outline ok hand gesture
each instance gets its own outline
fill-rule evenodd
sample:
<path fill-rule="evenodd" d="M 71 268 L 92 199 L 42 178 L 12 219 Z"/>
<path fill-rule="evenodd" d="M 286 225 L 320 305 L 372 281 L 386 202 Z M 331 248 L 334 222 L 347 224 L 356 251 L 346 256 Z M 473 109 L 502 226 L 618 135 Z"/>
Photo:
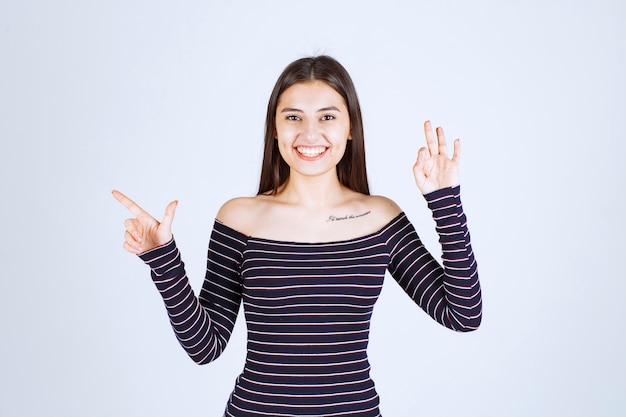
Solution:
<path fill-rule="evenodd" d="M 127 219 L 124 224 L 126 228 L 124 246 L 127 251 L 134 254 L 139 254 L 154 248 L 165 244 L 172 239 L 171 227 L 178 202 L 174 201 L 170 202 L 166 208 L 163 219 L 160 223 L 129 198 L 117 190 L 112 191 L 113 197 L 123 204 L 135 217 Z"/>
<path fill-rule="evenodd" d="M 453 155 L 451 159 L 447 157 L 447 146 L 443 130 L 440 126 L 436 128 L 436 140 L 429 120 L 424 123 L 424 129 L 427 146 L 419 149 L 416 162 L 413 167 L 413 170 L 416 183 L 423 195 L 439 189 L 459 185 L 460 140 L 456 138 L 454 145 Z"/>

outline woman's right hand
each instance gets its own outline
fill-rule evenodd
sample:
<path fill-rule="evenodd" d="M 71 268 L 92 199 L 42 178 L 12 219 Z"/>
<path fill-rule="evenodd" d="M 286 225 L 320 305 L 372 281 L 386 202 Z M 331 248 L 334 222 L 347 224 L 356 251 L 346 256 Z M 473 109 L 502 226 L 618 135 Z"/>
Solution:
<path fill-rule="evenodd" d="M 124 223 L 126 228 L 124 246 L 127 251 L 134 254 L 139 254 L 168 243 L 172 238 L 171 227 L 178 201 L 172 201 L 167 205 L 163 219 L 160 223 L 135 203 L 135 202 L 117 190 L 112 190 L 112 196 L 125 206 L 135 217 L 127 219 Z"/>

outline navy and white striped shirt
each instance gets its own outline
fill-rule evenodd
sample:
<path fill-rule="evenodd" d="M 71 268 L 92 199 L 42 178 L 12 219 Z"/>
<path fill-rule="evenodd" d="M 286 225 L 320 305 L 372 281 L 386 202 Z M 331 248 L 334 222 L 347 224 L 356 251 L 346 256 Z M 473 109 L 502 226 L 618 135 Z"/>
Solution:
<path fill-rule="evenodd" d="M 175 241 L 140 255 L 151 266 L 153 279 L 165 302 L 171 323 L 182 346 L 193 360 L 201 364 L 210 362 L 219 356 L 229 340 L 242 299 L 248 331 L 247 361 L 226 407 L 225 416 L 379 416 L 379 400 L 369 373 L 367 350 L 371 314 L 382 287 L 386 269 L 418 305 L 440 324 L 457 331 L 471 331 L 480 325 L 482 304 L 477 270 L 459 194 L 459 187 L 438 190 L 425 196 L 433 214 L 443 251 L 443 268 L 425 248 L 403 212 L 376 233 L 343 241 L 324 243 L 285 242 L 245 236 L 216 220 L 209 245 L 207 272 L 200 296 L 196 298 L 188 280 Z"/>

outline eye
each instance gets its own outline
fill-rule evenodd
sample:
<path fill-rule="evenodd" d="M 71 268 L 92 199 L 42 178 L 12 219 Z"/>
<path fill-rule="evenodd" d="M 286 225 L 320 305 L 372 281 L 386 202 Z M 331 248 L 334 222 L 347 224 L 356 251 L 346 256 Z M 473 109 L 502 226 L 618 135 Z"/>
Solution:
<path fill-rule="evenodd" d="M 330 114 L 325 114 L 327 115 L 323 115 L 321 118 L 322 121 L 327 121 L 334 120 L 336 117 L 334 115 Z"/>
<path fill-rule="evenodd" d="M 301 118 L 297 115 L 291 114 L 285 117 L 286 120 L 291 121 L 299 121 L 300 119 Z"/>

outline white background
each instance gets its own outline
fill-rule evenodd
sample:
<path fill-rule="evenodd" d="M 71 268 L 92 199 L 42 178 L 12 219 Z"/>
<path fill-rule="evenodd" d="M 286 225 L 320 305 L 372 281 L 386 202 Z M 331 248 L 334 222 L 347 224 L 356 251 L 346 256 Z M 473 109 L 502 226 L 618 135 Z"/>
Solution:
<path fill-rule="evenodd" d="M 342 62 L 353 76 L 363 107 L 371 190 L 399 202 L 432 252 L 439 254 L 433 222 L 410 172 L 417 148 L 423 144 L 422 123 L 426 118 L 445 127 L 448 138 L 462 137 L 462 191 L 483 287 L 484 321 L 478 332 L 458 335 L 434 323 L 388 278 L 373 317 L 370 356 L 384 416 L 622 416 L 626 410 L 625 274 L 624 234 L 626 63 L 626 4 L 618 1 L 501 1 L 261 1 L 56 1 L 0 0 L 0 179 L 2 232 L 0 287 L 0 416 L 220 416 L 245 356 L 245 326 L 241 317 L 226 353 L 216 362 L 199 368 L 179 348 L 146 266 L 121 248 L 126 210 L 109 195 L 112 188 L 121 189 L 159 218 L 170 199 L 180 199 L 174 230 L 195 289 L 200 289 L 210 228 L 219 205 L 231 197 L 256 193 L 266 103 L 277 76 L 290 61 L 313 54 L 328 53 Z"/>

